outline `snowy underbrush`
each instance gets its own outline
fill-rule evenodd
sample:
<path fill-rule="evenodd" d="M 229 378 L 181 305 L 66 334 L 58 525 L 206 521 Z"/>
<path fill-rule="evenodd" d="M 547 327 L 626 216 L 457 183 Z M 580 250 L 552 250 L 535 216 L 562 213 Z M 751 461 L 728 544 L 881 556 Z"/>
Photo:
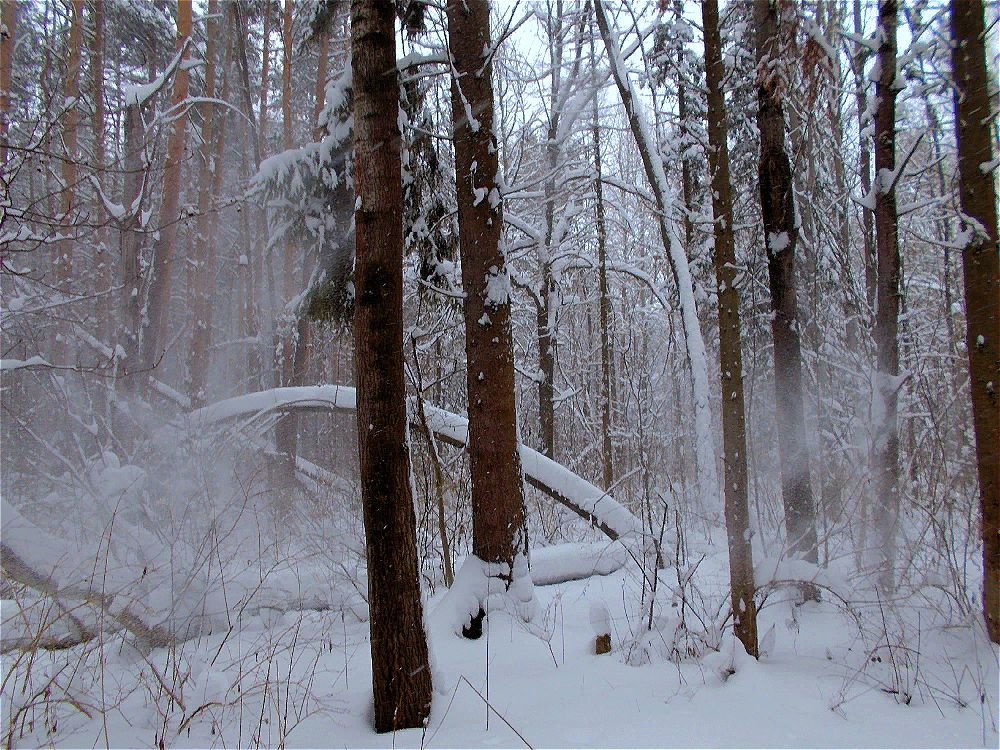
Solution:
<path fill-rule="evenodd" d="M 197 682 L 200 668 L 185 661 L 199 639 L 218 637 L 249 642 L 272 636 L 269 628 L 287 612 L 332 612 L 355 621 L 368 618 L 357 498 L 338 485 L 304 484 L 294 489 L 277 485 L 255 446 L 241 447 L 238 441 L 168 425 L 133 443 L 128 456 L 106 449 L 90 461 L 65 461 L 65 471 L 42 473 L 32 482 L 8 482 L 2 500 L 3 601 L 0 605 L 2 624 L 4 733 L 9 744 L 36 725 L 54 733 L 72 715 L 83 721 L 106 716 L 137 691 L 159 716 L 182 720 L 196 699 L 183 697 Z M 287 674 L 279 681 L 280 654 L 289 653 L 289 644 L 261 642 L 240 668 L 261 691 L 289 691 Z M 136 736 L 138 745 L 152 742 L 155 734 Z M 109 658 L 116 666 L 107 680 Z M 157 730 L 161 740 L 170 722 Z"/>
<path fill-rule="evenodd" d="M 665 569 L 653 631 L 635 611 L 644 597 L 634 569 L 624 568 L 612 574 L 534 588 L 539 608 L 532 621 L 502 606 L 491 611 L 479 641 L 457 635 L 444 591 L 424 602 L 436 693 L 427 728 L 377 736 L 371 729 L 371 672 L 367 623 L 345 610 L 246 613 L 234 627 L 144 653 L 128 648 L 122 638 L 105 636 L 64 650 L 27 652 L 5 655 L 4 714 L 10 717 L 9 745 L 215 747 L 243 746 L 358 747 L 551 746 L 555 747 L 772 746 L 807 747 L 996 747 L 997 653 L 974 625 L 930 625 L 923 607 L 892 606 L 883 623 L 878 607 L 849 606 L 831 596 L 801 605 L 794 588 L 772 587 L 760 611 L 763 653 L 759 661 L 749 658 L 726 626 L 698 656 L 672 657 L 670 647 L 681 604 L 665 594 L 676 571 Z M 696 546 L 698 594 L 686 604 L 701 616 L 727 598 L 725 552 Z M 594 632 L 606 628 L 612 633 L 612 653 L 594 655 Z M 649 658 L 635 659 L 637 633 L 649 632 Z M 909 684 L 912 695 L 907 703 L 893 688 Z"/>

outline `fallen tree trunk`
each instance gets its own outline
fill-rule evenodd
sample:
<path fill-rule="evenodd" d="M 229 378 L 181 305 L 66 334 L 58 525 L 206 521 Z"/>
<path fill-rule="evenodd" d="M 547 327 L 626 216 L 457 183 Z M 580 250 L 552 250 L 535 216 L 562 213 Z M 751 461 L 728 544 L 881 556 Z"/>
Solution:
<path fill-rule="evenodd" d="M 519 452 L 526 481 L 597 528 L 612 540 L 628 537 L 642 537 L 644 533 L 642 522 L 609 494 L 571 471 L 521 443 Z M 248 417 L 258 420 L 287 410 L 308 411 L 354 412 L 356 407 L 356 392 L 353 387 L 336 385 L 276 388 L 227 399 L 190 413 L 187 417 L 189 425 L 198 427 Z M 457 447 L 465 447 L 468 435 L 468 419 L 425 403 L 428 425 L 438 439 Z M 411 410 L 415 410 L 414 401 L 409 399 Z"/>

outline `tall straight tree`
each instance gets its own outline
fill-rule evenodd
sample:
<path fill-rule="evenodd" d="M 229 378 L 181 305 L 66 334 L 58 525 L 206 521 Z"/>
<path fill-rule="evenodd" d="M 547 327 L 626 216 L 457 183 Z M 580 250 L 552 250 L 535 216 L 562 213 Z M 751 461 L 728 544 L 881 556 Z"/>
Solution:
<path fill-rule="evenodd" d="M 142 342 L 144 368 L 154 368 L 165 351 L 173 275 L 173 265 L 180 208 L 181 181 L 185 147 L 187 114 L 184 105 L 189 93 L 189 75 L 186 62 L 189 57 L 189 40 L 192 28 L 192 0 L 178 0 L 176 8 L 176 49 L 181 59 L 174 72 L 174 81 L 171 105 L 173 120 L 168 138 L 162 197 L 159 215 L 159 237 L 154 246 L 151 278 L 147 303 L 148 322 Z"/>
<path fill-rule="evenodd" d="M 731 594 L 735 633 L 751 656 L 758 656 L 755 591 L 748 505 L 745 405 L 743 382 L 742 339 L 739 292 L 736 287 L 736 264 L 733 225 L 732 191 L 728 147 L 728 132 L 723 87 L 724 70 L 717 0 L 703 0 L 702 8 L 707 86 L 709 157 L 713 198 L 714 228 L 714 261 L 718 290 L 724 467 L 724 502 L 730 562 Z"/>
<path fill-rule="evenodd" d="M 591 84 L 594 90 L 591 100 L 592 116 L 591 130 L 594 155 L 594 178 L 595 212 L 598 253 L 599 321 L 601 348 L 601 385 L 600 389 L 602 449 L 602 472 L 604 489 L 609 491 L 614 481 L 614 461 L 611 428 L 612 387 L 611 382 L 611 345 L 609 333 L 610 302 L 608 281 L 607 246 L 607 225 L 603 186 L 602 143 L 598 104 L 599 94 L 597 79 L 595 44 L 596 31 L 591 29 L 590 40 Z"/>
<path fill-rule="evenodd" d="M 225 111 L 217 112 L 218 106 L 214 101 L 203 105 L 198 190 L 198 211 L 197 230 L 189 252 L 189 275 L 192 294 L 193 329 L 188 366 L 188 391 L 192 407 L 199 408 L 205 404 L 213 317 L 212 281 L 214 277 L 216 255 L 214 233 L 216 212 L 211 210 L 212 195 L 217 196 L 223 167 L 221 150 L 224 146 L 225 127 L 216 128 L 217 115 L 224 125 Z M 206 27 L 206 40 L 204 86 L 204 97 L 209 100 L 215 97 L 217 66 L 217 38 L 228 39 L 228 32 L 219 33 L 218 0 L 209 0 Z"/>
<path fill-rule="evenodd" d="M 810 459 L 807 445 L 804 412 L 795 270 L 795 254 L 798 235 L 790 164 L 785 145 L 785 123 L 782 102 L 783 79 L 779 72 L 778 0 L 753 0 L 757 68 L 758 126 L 760 145 L 758 181 L 766 250 L 771 301 L 776 410 L 783 501 L 789 552 L 813 563 L 818 561 L 815 507 L 810 481 Z"/>
<path fill-rule="evenodd" d="M 297 257 L 296 246 L 289 238 L 285 240 L 283 252 L 283 301 L 286 306 L 278 316 L 282 322 L 279 327 L 283 331 L 279 351 L 278 384 L 284 386 L 294 386 L 297 325 L 287 307 L 292 301 L 299 289 L 296 278 L 295 269 Z M 292 104 L 293 4 L 293 0 L 285 0 L 282 17 L 282 75 L 281 96 L 283 148 L 287 151 L 294 148 Z M 282 475 L 281 480 L 287 488 L 293 480 L 297 446 L 298 420 L 296 415 L 290 413 L 281 417 L 275 428 L 276 448 L 281 457 L 280 470 Z M 289 508 L 290 498 L 287 492 L 280 492 L 278 507 L 284 510 Z"/>
<path fill-rule="evenodd" d="M 951 0 L 952 46 L 960 195 L 965 243 L 963 257 L 967 326 L 967 339 L 982 518 L 984 592 L 983 605 L 989 636 L 994 643 L 1000 643 L 1000 385 L 1000 256 L 998 252 L 998 224 L 992 127 L 995 113 L 991 111 L 989 75 L 986 62 L 984 8 L 981 0 Z"/>
<path fill-rule="evenodd" d="M 367 551 L 375 730 L 381 732 L 421 726 L 429 713 L 432 687 L 418 576 L 414 506 L 411 491 L 402 341 L 403 262 L 401 145 L 394 3 L 390 0 L 352 0 L 351 48 L 354 89 L 354 177 L 356 196 L 356 292 L 354 324 L 357 383 L 357 416 L 361 490 Z"/>
<path fill-rule="evenodd" d="M 104 76 L 104 33 L 105 19 L 104 0 L 92 0 L 94 30 L 90 46 L 91 83 L 93 147 L 93 166 L 98 180 L 104 182 L 106 157 L 104 137 L 105 125 Z M 95 236 L 97 256 L 97 291 L 102 295 L 98 297 L 96 306 L 97 328 L 104 340 L 109 340 L 114 332 L 112 317 L 112 300 L 110 291 L 113 286 L 113 262 L 107 234 L 103 226 L 106 218 L 103 206 L 98 200 L 95 206 L 95 215 L 98 228 Z"/>
<path fill-rule="evenodd" d="M 898 221 L 895 187 L 897 180 L 895 150 L 896 131 L 895 112 L 896 99 L 897 0 L 880 0 L 877 32 L 879 77 L 876 83 L 875 159 L 876 307 L 874 335 L 877 359 L 874 387 L 873 462 L 876 490 L 874 509 L 880 558 L 879 580 L 883 590 L 894 590 L 895 541 L 899 509 L 898 479 L 899 469 L 899 442 L 897 421 L 899 382 L 898 320 L 900 305 L 900 262 L 898 242 Z"/>
<path fill-rule="evenodd" d="M 453 61 L 452 102 L 460 250 L 464 293 L 464 313 L 466 340 L 469 432 L 468 444 L 472 486 L 473 528 L 473 554 L 481 560 L 506 566 L 505 584 L 509 587 L 514 580 L 515 558 L 524 545 L 524 498 L 517 436 L 513 348 L 510 314 L 510 284 L 505 253 L 500 246 L 503 212 L 498 182 L 498 154 L 495 132 L 488 0 L 450 0 L 447 6 L 449 47 Z M 467 633 L 474 635 L 481 631 L 482 607 Z"/>
<path fill-rule="evenodd" d="M 61 164 L 62 189 L 60 195 L 60 214 L 66 223 L 63 239 L 58 243 L 56 265 L 58 283 L 64 292 L 72 277 L 73 253 L 74 248 L 72 211 L 74 211 L 79 155 L 77 151 L 79 114 L 77 100 L 80 94 L 81 52 L 83 33 L 84 0 L 72 0 L 70 7 L 71 13 L 67 46 L 67 71 L 64 86 L 64 104 L 66 110 L 62 126 L 62 136 L 65 147 L 65 154 Z"/>
<path fill-rule="evenodd" d="M 14 2 L 2 2 L 0 6 L 0 23 L 4 28 L 4 33 L 0 37 L 0 167 L 7 163 L 8 148 L 9 115 L 11 100 L 11 92 L 13 80 L 13 61 L 15 42 L 18 4 Z"/>

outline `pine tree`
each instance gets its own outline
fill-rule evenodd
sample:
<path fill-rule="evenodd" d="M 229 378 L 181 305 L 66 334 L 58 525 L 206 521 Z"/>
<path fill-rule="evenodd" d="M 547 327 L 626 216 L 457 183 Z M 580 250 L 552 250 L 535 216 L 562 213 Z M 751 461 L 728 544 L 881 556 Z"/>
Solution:
<path fill-rule="evenodd" d="M 431 699 L 431 679 L 418 576 L 414 509 L 411 490 L 402 346 L 403 267 L 401 141 L 398 124 L 399 98 L 393 3 L 389 0 L 353 0 L 351 39 L 354 92 L 354 175 L 356 195 L 355 352 L 358 389 L 357 414 L 361 490 L 366 538 L 374 700 L 374 727 L 379 733 L 420 726 L 428 715 Z"/>
<path fill-rule="evenodd" d="M 516 574 L 515 559 L 524 545 L 524 500 L 517 436 L 513 350 L 510 315 L 511 295 L 505 254 L 499 243 L 504 219 L 497 174 L 498 160 L 493 115 L 492 63 L 490 57 L 489 6 L 486 0 L 451 0 L 448 5 L 448 40 L 454 63 L 452 98 L 460 246 L 463 279 L 469 426 L 468 444 L 472 485 L 473 525 L 473 553 L 486 563 L 500 563 L 508 572 L 500 574 L 509 588 Z M 482 608 L 467 633 L 479 633 L 483 614 Z"/>

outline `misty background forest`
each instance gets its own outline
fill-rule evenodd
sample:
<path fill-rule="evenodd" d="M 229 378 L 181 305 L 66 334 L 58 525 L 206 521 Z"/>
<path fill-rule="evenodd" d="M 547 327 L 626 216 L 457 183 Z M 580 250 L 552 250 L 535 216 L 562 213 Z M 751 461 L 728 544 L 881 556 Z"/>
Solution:
<path fill-rule="evenodd" d="M 130 746 L 997 747 L 1000 621 L 1000 274 L 997 239 L 998 2 L 978 0 L 148 0 L 0 0 L 0 616 L 0 730 L 5 746 Z"/>

